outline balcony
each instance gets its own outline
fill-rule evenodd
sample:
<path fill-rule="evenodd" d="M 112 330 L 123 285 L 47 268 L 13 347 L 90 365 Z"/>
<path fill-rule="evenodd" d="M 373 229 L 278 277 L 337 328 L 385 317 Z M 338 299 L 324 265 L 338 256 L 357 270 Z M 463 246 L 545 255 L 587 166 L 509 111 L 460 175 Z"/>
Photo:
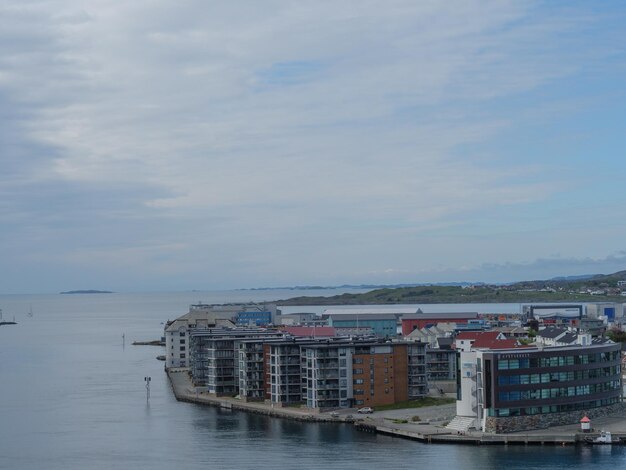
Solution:
<path fill-rule="evenodd" d="M 339 363 L 337 362 L 319 362 L 319 360 L 317 365 L 318 369 L 336 369 L 339 367 Z"/>

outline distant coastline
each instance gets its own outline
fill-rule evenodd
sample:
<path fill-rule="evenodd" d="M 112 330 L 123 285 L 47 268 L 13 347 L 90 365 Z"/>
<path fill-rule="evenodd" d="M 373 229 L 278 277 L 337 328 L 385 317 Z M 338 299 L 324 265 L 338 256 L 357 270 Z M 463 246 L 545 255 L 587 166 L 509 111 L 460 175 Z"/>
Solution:
<path fill-rule="evenodd" d="M 110 294 L 115 293 L 111 291 L 97 290 L 73 290 L 71 291 L 60 292 L 60 294 L 66 295 L 81 294 Z"/>

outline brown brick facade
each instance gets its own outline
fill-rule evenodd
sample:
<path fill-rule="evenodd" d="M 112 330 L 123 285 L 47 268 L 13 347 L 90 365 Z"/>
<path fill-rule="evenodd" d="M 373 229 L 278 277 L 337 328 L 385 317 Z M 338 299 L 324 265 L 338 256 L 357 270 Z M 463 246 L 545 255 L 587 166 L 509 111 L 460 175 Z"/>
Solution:
<path fill-rule="evenodd" d="M 353 396 L 357 406 L 380 406 L 408 400 L 407 368 L 407 351 L 405 345 L 395 345 L 391 353 L 353 355 Z"/>

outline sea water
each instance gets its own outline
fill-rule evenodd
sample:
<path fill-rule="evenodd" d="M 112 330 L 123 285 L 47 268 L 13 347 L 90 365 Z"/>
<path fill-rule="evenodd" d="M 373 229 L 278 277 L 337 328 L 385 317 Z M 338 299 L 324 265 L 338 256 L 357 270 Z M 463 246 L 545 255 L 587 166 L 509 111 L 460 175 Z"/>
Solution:
<path fill-rule="evenodd" d="M 7 469 L 227 469 L 407 469 L 411 468 L 464 469 L 580 469 L 595 465 L 616 468 L 626 468 L 626 449 L 622 447 L 600 446 L 593 447 L 434 445 L 355 431 L 351 425 L 304 423 L 177 402 L 174 398 L 161 362 L 154 359 L 164 351 L 159 347 L 131 345 L 132 341 L 160 339 L 164 322 L 186 313 L 190 304 L 199 302 L 216 303 L 283 299 L 300 295 L 334 295 L 334 291 L 249 291 L 129 294 L 33 295 L 5 295 L 0 298 L 5 320 L 16 318 L 17 326 L 0 326 L 0 469 Z M 424 311 L 482 311 L 475 305 L 421 306 Z M 489 304 L 489 312 L 513 313 L 519 311 L 519 304 Z M 145 377 L 151 377 L 150 400 L 146 398 Z"/>

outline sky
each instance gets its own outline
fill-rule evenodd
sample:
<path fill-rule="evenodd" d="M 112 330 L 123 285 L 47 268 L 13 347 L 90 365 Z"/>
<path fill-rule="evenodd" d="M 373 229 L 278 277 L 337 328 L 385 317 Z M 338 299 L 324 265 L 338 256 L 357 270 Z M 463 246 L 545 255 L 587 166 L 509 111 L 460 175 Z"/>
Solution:
<path fill-rule="evenodd" d="M 626 27 L 626 6 L 623 2 L 531 1 L 266 1 L 208 2 L 204 0 L 158 1 L 0 0 L 0 293 L 45 293 L 77 289 L 103 289 L 128 292 L 311 285 L 376 284 L 462 281 L 504 282 L 626 270 Z"/>

